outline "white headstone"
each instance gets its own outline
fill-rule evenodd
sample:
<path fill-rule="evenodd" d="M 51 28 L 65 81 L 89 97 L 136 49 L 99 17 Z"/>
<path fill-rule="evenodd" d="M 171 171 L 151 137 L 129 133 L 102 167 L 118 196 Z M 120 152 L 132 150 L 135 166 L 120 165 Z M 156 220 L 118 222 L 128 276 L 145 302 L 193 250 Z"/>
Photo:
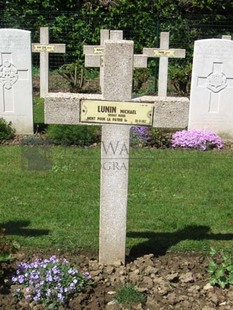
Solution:
<path fill-rule="evenodd" d="M 217 39 L 208 39 L 206 40 L 200 40 L 195 42 L 194 49 L 193 67 L 192 76 L 190 102 L 189 122 L 188 129 L 208 129 L 224 137 L 233 137 L 233 64 L 233 43 L 231 40 Z"/>
<path fill-rule="evenodd" d="M 32 65 L 31 60 L 31 35 L 30 31 L 11 29 L 0 29 L 0 117 L 3 117 L 7 122 L 11 121 L 13 126 L 16 130 L 17 134 L 33 134 L 33 110 L 32 87 L 32 73 L 31 69 Z"/>

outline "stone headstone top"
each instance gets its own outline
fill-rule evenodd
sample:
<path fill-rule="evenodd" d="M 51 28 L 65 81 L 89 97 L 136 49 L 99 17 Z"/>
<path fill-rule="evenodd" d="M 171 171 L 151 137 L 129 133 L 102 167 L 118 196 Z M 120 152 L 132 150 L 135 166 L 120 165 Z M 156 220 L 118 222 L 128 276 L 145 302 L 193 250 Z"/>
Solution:
<path fill-rule="evenodd" d="M 33 112 L 32 89 L 31 46 L 31 35 L 30 31 L 14 29 L 0 29 L 0 117 L 4 117 L 7 121 L 11 121 L 13 126 L 18 134 L 33 134 Z"/>
<path fill-rule="evenodd" d="M 193 67 L 191 89 L 189 123 L 189 129 L 208 129 L 223 136 L 229 135 L 233 136 L 233 124 L 232 120 L 233 116 L 233 107 L 232 103 L 233 91 L 233 66 L 232 62 L 233 48 L 233 43 L 231 40 L 215 39 L 209 39 L 205 40 L 200 40 L 195 42 L 194 49 Z"/>

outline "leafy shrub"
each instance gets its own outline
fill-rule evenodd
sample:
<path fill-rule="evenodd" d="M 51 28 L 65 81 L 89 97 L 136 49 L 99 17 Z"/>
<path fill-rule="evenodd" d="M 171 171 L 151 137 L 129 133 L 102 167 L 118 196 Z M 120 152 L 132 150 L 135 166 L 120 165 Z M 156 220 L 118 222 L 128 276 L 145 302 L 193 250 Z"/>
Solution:
<path fill-rule="evenodd" d="M 136 127 L 132 127 L 131 130 L 131 141 L 132 145 L 148 146 L 152 147 L 161 148 L 167 148 L 171 146 L 171 144 L 170 133 L 166 132 L 164 132 L 156 128 L 150 128 L 142 126 L 138 126 Z"/>
<path fill-rule="evenodd" d="M 12 124 L 11 122 L 7 123 L 3 118 L 0 118 L 0 141 L 9 140 L 13 139 L 15 135 L 15 129 L 12 128 Z"/>
<path fill-rule="evenodd" d="M 192 65 L 190 64 L 185 65 L 187 66 L 175 64 L 177 65 L 174 65 L 169 68 L 169 75 L 171 84 L 173 87 L 176 93 L 176 95 L 181 96 L 188 96 L 190 92 L 191 80 Z"/>
<path fill-rule="evenodd" d="M 222 147 L 222 139 L 209 130 L 191 130 L 189 131 L 185 130 L 181 130 L 183 131 L 178 131 L 172 135 L 172 147 L 191 148 L 195 149 L 204 150 L 203 151 L 215 148 L 217 148 L 219 151 Z"/>
<path fill-rule="evenodd" d="M 211 257 L 211 258 L 208 269 L 210 276 L 209 280 L 211 285 L 217 285 L 221 287 L 221 288 L 225 288 L 225 287 L 233 284 L 233 257 L 232 253 L 221 251 L 219 259 L 217 251 L 213 248 L 212 247 L 210 253 Z"/>
<path fill-rule="evenodd" d="M 142 92 L 143 85 L 149 80 L 150 76 L 150 72 L 149 68 L 143 68 L 137 69 L 137 67 L 134 71 L 133 76 L 133 91 L 136 93 L 140 93 L 141 90 Z"/>
<path fill-rule="evenodd" d="M 45 304 L 50 309 L 58 309 L 60 305 L 64 305 L 74 294 L 83 290 L 87 284 L 89 284 L 91 280 L 91 275 L 87 272 L 83 274 L 78 271 L 75 267 L 71 266 L 66 259 L 60 259 L 55 256 L 53 256 L 48 259 L 41 260 L 40 258 L 31 263 L 23 263 L 19 264 L 16 273 L 11 279 L 14 284 L 12 288 L 15 296 L 20 300 L 22 299 L 29 303 L 40 304 Z"/>
<path fill-rule="evenodd" d="M 168 132 L 166 132 L 156 128 L 151 128 L 149 134 L 148 144 L 153 147 L 160 148 L 169 148 L 171 145 L 171 134 Z"/>
<path fill-rule="evenodd" d="M 66 64 L 60 67 L 58 71 L 58 72 L 64 79 L 68 81 L 71 94 L 72 93 L 79 93 L 81 90 L 83 86 L 84 82 L 84 66 L 82 61 L 80 60 L 79 60 L 74 63 L 70 64 Z"/>
<path fill-rule="evenodd" d="M 69 145 L 73 145 L 86 146 L 91 145 L 91 144 L 100 142 L 100 127 L 98 126 L 72 125 L 49 125 L 47 131 L 47 136 L 54 144 Z"/>

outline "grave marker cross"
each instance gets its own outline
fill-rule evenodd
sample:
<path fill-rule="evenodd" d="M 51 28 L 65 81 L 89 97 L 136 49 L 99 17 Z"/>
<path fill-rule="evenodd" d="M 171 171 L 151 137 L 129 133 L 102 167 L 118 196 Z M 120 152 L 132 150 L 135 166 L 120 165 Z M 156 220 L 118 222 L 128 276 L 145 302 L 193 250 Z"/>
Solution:
<path fill-rule="evenodd" d="M 129 147 L 130 137 L 129 138 L 130 126 L 124 125 L 103 124 L 102 128 L 101 159 L 101 180 L 100 203 L 100 222 L 99 245 L 99 259 L 100 263 L 111 264 L 118 261 L 125 262 L 126 223 L 128 188 Z M 103 50 L 104 50 L 103 75 L 103 99 L 108 101 L 115 102 L 116 108 L 119 101 L 123 105 L 125 101 L 130 100 L 132 96 L 132 88 L 134 59 L 134 45 L 133 41 L 119 40 L 105 40 Z M 86 64 L 90 65 L 89 60 L 94 58 L 87 53 L 85 54 Z M 153 106 L 152 106 L 150 115 L 153 115 Z M 106 101 L 102 101 L 103 105 L 107 106 Z M 83 51 L 87 51 L 86 46 Z"/>
<path fill-rule="evenodd" d="M 155 57 L 159 57 L 159 69 L 158 90 L 158 96 L 166 97 L 167 95 L 167 90 L 168 68 L 168 58 L 184 58 L 185 56 L 185 50 L 183 49 L 169 49 L 169 32 L 161 32 L 160 37 L 160 48 L 144 48 L 143 51 L 143 55 L 154 58 Z"/>
<path fill-rule="evenodd" d="M 32 52 L 36 53 L 40 53 L 40 97 L 44 98 L 48 93 L 48 82 L 49 60 L 49 53 L 65 53 L 65 44 L 49 44 L 49 28 L 47 27 L 41 27 L 40 30 L 40 43 L 32 43 Z"/>
<path fill-rule="evenodd" d="M 85 65 L 87 67 L 99 67 L 100 69 L 100 83 L 101 91 L 103 91 L 103 77 L 104 55 L 104 42 L 109 39 L 112 40 L 122 40 L 123 38 L 123 31 L 121 30 L 110 30 L 102 29 L 100 35 L 100 41 L 101 41 L 100 45 L 84 45 Z M 147 66 L 147 56 L 143 55 L 134 55 L 134 63 L 133 61 L 134 68 L 146 68 Z"/>

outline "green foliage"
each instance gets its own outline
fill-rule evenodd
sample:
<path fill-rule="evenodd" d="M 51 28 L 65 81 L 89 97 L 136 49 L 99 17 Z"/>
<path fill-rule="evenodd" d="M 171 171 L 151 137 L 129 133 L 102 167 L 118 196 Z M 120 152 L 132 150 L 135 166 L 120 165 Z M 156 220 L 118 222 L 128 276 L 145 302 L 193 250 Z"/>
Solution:
<path fill-rule="evenodd" d="M 61 259 L 54 256 L 52 256 L 48 259 L 37 259 L 31 263 L 19 263 L 17 270 L 16 275 L 12 277 L 14 295 L 20 300 L 23 300 L 28 306 L 41 304 L 45 304 L 47 309 L 60 309 L 60 306 L 67 305 L 68 301 L 76 294 L 84 289 L 87 285 L 92 283 L 90 274 L 86 271 L 83 275 L 65 259 Z"/>
<path fill-rule="evenodd" d="M 150 75 L 150 70 L 148 68 L 145 68 L 141 69 L 135 69 L 133 75 L 133 92 L 134 92 L 138 94 L 142 91 L 143 86 L 149 81 Z"/>
<path fill-rule="evenodd" d="M 0 142 L 6 140 L 10 140 L 14 138 L 15 134 L 15 129 L 12 128 L 12 124 L 10 121 L 9 123 L 7 122 L 2 118 L 0 118 Z"/>
<path fill-rule="evenodd" d="M 19 245 L 17 242 L 9 240 L 6 236 L 5 233 L 5 229 L 1 228 L 0 229 L 0 277 L 1 279 L 4 275 L 4 272 L 2 268 L 2 263 L 8 262 L 12 260 L 13 259 L 12 254 L 16 253 L 20 246 Z"/>
<path fill-rule="evenodd" d="M 171 145 L 171 133 L 169 132 L 164 131 L 160 129 L 154 128 L 150 128 L 148 141 L 147 142 L 151 147 L 162 148 L 169 148 Z"/>
<path fill-rule="evenodd" d="M 136 303 L 144 303 L 146 299 L 146 295 L 143 293 L 138 291 L 129 283 L 128 283 L 125 285 L 120 289 L 116 292 L 116 298 L 117 302 L 126 305 L 131 306 Z"/>
<path fill-rule="evenodd" d="M 33 135 L 29 135 L 25 137 L 21 140 L 21 145 L 42 145 L 46 144 L 46 140 L 45 142 L 44 140 L 39 137 L 41 136 Z"/>
<path fill-rule="evenodd" d="M 36 130 L 36 132 L 44 132 L 44 131 L 47 126 L 48 125 L 44 124 L 44 98 L 34 97 L 33 102 L 34 100 L 33 113 L 33 117 Z"/>
<path fill-rule="evenodd" d="M 100 142 L 100 128 L 99 126 L 95 126 L 73 125 L 49 125 L 47 131 L 47 136 L 54 144 L 69 145 L 89 146 L 91 144 Z"/>
<path fill-rule="evenodd" d="M 59 68 L 58 72 L 64 79 L 68 81 L 71 94 L 72 93 L 79 93 L 81 90 L 84 83 L 84 66 L 82 61 L 79 60 L 75 62 L 75 63 L 63 65 L 63 66 Z"/>
<path fill-rule="evenodd" d="M 168 251 L 209 251 L 210 245 L 219 248 L 233 249 L 232 226 L 226 224 L 233 219 L 233 209 L 229 206 L 233 205 L 232 185 L 233 173 L 231 152 L 208 152 L 162 149 L 130 148 L 130 155 L 127 236 L 127 251 L 136 248 L 137 254 L 153 253 L 159 255 Z M 56 164 L 57 171 L 49 170 L 37 170 L 21 169 L 22 152 L 23 146 L 0 146 L 0 170 L 1 190 L 0 209 L 2 226 L 6 227 L 9 237 L 17 241 L 23 246 L 37 252 L 41 248 L 46 250 L 59 249 L 68 250 L 83 249 L 94 254 L 98 253 L 99 208 L 100 168 L 100 147 L 88 148 L 55 146 L 50 148 L 49 155 L 52 159 L 53 168 Z"/>
<path fill-rule="evenodd" d="M 32 70 L 32 75 L 33 77 L 38 76 L 40 75 L 40 71 L 39 67 L 34 67 L 33 65 Z"/>
<path fill-rule="evenodd" d="M 81 1 L 28 0 L 16 1 L 10 0 L 2 5 L 1 24 L 5 27 L 27 29 L 32 31 L 32 41 L 37 42 L 39 38 L 39 26 L 50 26 L 50 42 L 66 43 L 66 54 L 64 58 L 64 63 L 72 63 L 78 59 L 83 60 L 83 44 L 100 44 L 100 29 L 123 29 L 125 38 L 134 40 L 135 53 L 142 53 L 142 47 L 159 47 L 159 36 L 161 31 L 170 31 L 170 45 L 174 48 L 186 48 L 186 58 L 181 60 L 170 60 L 172 66 L 170 79 L 176 95 L 186 95 L 189 90 L 190 76 L 190 68 L 192 60 L 193 44 L 195 39 L 210 37 L 219 37 L 224 33 L 232 33 L 232 27 L 226 27 L 233 5 L 232 1 L 217 2 L 212 0 L 182 0 L 174 1 L 170 0 L 148 1 L 105 0 Z M 79 91 L 83 78 L 79 65 L 66 65 L 61 69 L 69 82 L 72 91 Z M 135 87 L 135 92 L 141 91 L 140 87 L 144 82 L 143 72 L 138 78 L 136 72 Z M 157 61 L 149 60 L 148 65 L 153 75 Z M 216 22 L 220 23 L 218 28 Z"/>
<path fill-rule="evenodd" d="M 221 250 L 220 255 L 220 259 L 217 254 L 219 254 L 214 248 L 211 248 L 210 254 L 211 258 L 208 269 L 210 276 L 209 280 L 211 285 L 217 285 L 221 287 L 222 288 L 228 287 L 228 286 L 233 284 L 233 256 L 232 252 L 226 252 L 222 251 Z"/>
<path fill-rule="evenodd" d="M 131 144 L 133 146 L 140 146 L 158 148 L 169 148 L 171 145 L 171 132 L 167 131 L 163 131 L 159 129 L 155 128 L 151 128 L 140 126 L 136 127 L 132 127 L 130 132 Z"/>
<path fill-rule="evenodd" d="M 192 66 L 190 63 L 184 66 L 176 64 L 177 65 L 171 66 L 169 68 L 169 75 L 171 84 L 173 87 L 175 91 L 176 95 L 181 96 L 186 96 L 190 93 L 191 79 Z"/>

